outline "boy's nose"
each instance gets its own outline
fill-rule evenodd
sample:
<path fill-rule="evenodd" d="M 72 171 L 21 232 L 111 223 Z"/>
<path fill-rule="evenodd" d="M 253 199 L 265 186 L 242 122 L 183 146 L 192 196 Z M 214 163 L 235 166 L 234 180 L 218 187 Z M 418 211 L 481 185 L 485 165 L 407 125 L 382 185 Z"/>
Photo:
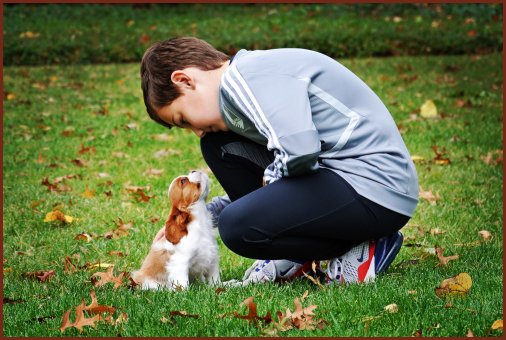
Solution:
<path fill-rule="evenodd" d="M 205 134 L 206 132 L 204 130 L 196 128 L 192 128 L 192 131 L 200 138 L 202 138 Z"/>

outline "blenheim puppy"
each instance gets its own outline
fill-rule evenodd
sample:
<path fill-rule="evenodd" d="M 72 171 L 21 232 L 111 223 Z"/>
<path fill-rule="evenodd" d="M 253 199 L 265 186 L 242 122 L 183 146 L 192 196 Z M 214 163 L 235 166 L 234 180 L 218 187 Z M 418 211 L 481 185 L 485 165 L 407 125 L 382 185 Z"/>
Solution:
<path fill-rule="evenodd" d="M 212 284 L 220 283 L 218 246 L 215 236 L 215 232 L 212 227 L 211 214 L 206 210 L 205 201 L 209 192 L 209 178 L 205 173 L 198 171 L 192 171 L 186 176 L 179 176 L 172 181 L 168 191 L 169 200 L 172 206 L 164 227 L 156 235 L 150 250 L 140 269 L 132 273 L 132 279 L 144 289 L 158 289 L 162 288 L 175 289 L 186 289 L 190 283 L 196 279 Z"/>

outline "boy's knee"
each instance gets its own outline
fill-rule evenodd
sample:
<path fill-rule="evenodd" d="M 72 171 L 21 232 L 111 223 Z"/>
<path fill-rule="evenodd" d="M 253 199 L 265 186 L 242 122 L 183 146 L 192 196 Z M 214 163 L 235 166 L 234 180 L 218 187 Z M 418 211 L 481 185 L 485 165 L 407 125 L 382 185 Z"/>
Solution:
<path fill-rule="evenodd" d="M 269 246 L 272 241 L 269 236 L 265 234 L 262 230 L 251 224 L 251 219 L 242 210 L 244 209 L 235 209 L 232 203 L 222 211 L 219 218 L 218 227 L 221 239 L 228 248 L 234 252 L 242 256 L 253 258 L 260 256 L 259 252 Z"/>

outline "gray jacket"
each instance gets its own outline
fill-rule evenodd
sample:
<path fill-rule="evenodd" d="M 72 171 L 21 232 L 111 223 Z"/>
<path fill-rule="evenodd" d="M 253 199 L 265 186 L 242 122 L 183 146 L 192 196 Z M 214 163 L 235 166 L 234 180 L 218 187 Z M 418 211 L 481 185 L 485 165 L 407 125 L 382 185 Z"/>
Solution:
<path fill-rule="evenodd" d="M 234 57 L 222 78 L 220 88 L 220 111 L 228 127 L 233 131 L 267 147 L 275 152 L 275 160 L 265 171 L 266 182 L 271 183 L 283 177 L 294 176 L 315 172 L 319 168 L 328 168 L 338 173 L 361 195 L 387 208 L 411 217 L 418 202 L 418 180 L 415 167 L 395 123 L 388 110 L 375 93 L 357 76 L 338 62 L 318 52 L 301 49 L 275 49 L 253 51 L 241 50 Z"/>

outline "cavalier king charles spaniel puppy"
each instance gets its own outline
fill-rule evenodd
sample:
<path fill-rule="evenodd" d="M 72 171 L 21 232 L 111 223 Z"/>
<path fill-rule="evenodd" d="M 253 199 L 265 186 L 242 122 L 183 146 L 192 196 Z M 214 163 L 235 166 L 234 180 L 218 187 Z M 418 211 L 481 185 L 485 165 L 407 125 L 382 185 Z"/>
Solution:
<path fill-rule="evenodd" d="M 132 273 L 132 279 L 143 289 L 186 289 L 190 283 L 197 279 L 210 284 L 220 284 L 219 263 L 219 252 L 210 214 L 206 208 L 205 201 L 209 192 L 209 177 L 201 171 L 192 171 L 186 176 L 179 176 L 173 180 L 168 190 L 168 194 L 171 205 L 171 210 L 163 228 L 156 235 L 147 256 L 144 260 L 140 269 Z"/>

